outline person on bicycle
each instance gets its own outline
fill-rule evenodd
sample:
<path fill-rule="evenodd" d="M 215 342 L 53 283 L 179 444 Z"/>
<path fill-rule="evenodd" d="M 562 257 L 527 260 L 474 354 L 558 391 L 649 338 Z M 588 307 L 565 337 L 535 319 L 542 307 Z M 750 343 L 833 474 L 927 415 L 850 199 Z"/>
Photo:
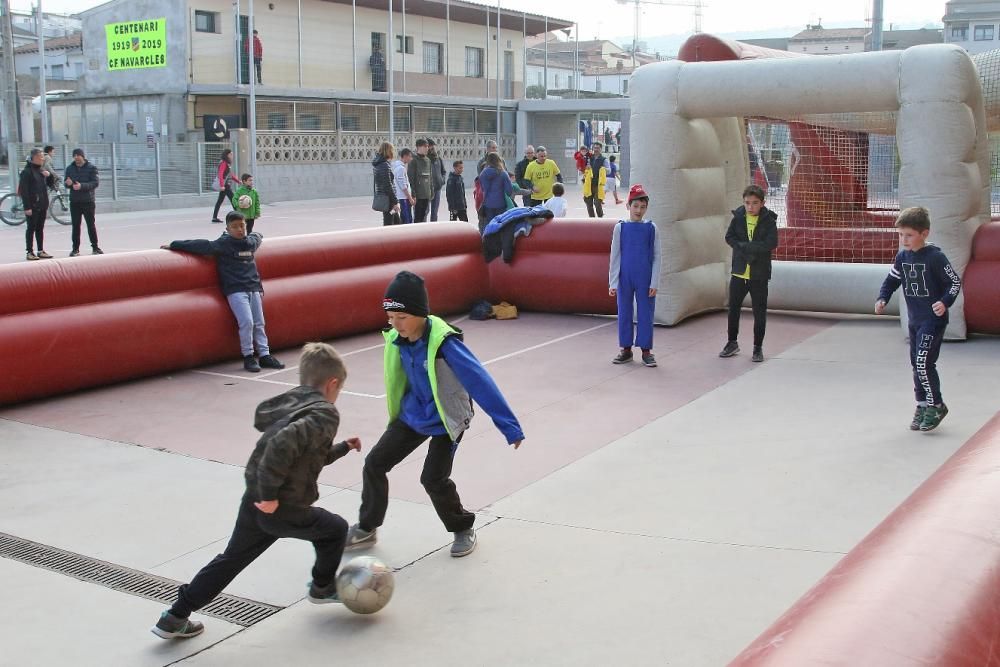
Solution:
<path fill-rule="evenodd" d="M 42 150 L 36 148 L 31 150 L 30 155 L 25 167 L 21 172 L 18 188 L 18 193 L 22 200 L 26 222 L 26 260 L 31 261 L 53 257 L 43 250 L 44 236 L 44 225 L 49 203 L 48 190 L 42 168 L 44 159 Z M 38 253 L 34 253 L 34 245 L 37 245 Z"/>
<path fill-rule="evenodd" d="M 82 148 L 75 148 L 72 153 L 74 161 L 66 168 L 64 181 L 69 190 L 70 205 L 72 249 L 69 257 L 78 257 L 81 237 L 81 217 L 86 220 L 88 235 L 93 254 L 104 254 L 98 245 L 98 239 L 95 221 L 95 191 L 99 185 L 99 175 L 97 167 L 88 161 Z"/>

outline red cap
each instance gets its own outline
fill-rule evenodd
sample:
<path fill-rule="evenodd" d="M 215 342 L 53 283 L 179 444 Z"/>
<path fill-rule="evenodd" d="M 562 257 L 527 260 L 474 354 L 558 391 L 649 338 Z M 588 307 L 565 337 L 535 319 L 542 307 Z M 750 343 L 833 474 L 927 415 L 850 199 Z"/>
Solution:
<path fill-rule="evenodd" d="M 643 198 L 649 199 L 648 195 L 641 184 L 636 184 L 631 186 L 627 199 L 627 205 L 630 205 L 634 199 Z"/>

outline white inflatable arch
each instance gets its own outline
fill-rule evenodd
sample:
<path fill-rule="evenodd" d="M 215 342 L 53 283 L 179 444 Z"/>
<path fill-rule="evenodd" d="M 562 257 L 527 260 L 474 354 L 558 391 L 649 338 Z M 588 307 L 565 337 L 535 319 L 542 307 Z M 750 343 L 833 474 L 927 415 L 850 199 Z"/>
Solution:
<path fill-rule="evenodd" d="M 899 207 L 925 206 L 932 216 L 931 241 L 941 247 L 961 274 L 970 259 L 972 237 L 977 227 L 989 219 L 990 189 L 988 147 L 979 75 L 965 51 L 953 45 L 926 45 L 898 51 L 804 58 L 688 63 L 673 61 L 643 66 L 633 75 L 631 85 L 630 182 L 644 184 L 651 197 L 649 216 L 657 224 L 662 246 L 661 292 L 656 304 L 656 322 L 671 325 L 697 313 L 726 307 L 730 251 L 723 238 L 734 208 L 740 205 L 742 189 L 750 182 L 743 118 L 755 116 L 782 118 L 828 113 L 895 112 L 897 145 L 901 164 L 899 179 Z M 769 300 L 769 308 L 870 314 L 886 265 L 809 262 L 775 262 Z M 948 338 L 966 337 L 962 299 L 952 308 Z"/>

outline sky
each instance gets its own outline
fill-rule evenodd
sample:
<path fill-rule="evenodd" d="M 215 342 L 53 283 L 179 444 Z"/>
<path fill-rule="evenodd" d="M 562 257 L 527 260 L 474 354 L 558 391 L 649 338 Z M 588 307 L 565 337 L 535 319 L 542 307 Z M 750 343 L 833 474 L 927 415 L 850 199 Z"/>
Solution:
<path fill-rule="evenodd" d="M 871 14 L 872 0 L 703 0 L 702 32 L 721 34 L 773 32 L 773 36 L 789 36 L 809 25 L 819 22 L 828 27 L 863 27 Z M 581 39 L 632 37 L 635 23 L 635 4 L 633 0 L 543 0 L 500 0 L 501 8 L 547 14 L 552 17 L 579 22 Z M 657 6 L 658 0 L 641 0 L 640 39 L 662 35 L 692 32 L 694 27 L 694 8 L 685 6 Z M 884 25 L 887 29 L 890 23 L 916 28 L 928 24 L 940 24 L 946 0 L 884 0 Z M 105 0 L 43 0 L 43 8 L 48 12 L 71 13 L 102 4 Z M 32 6 L 31 0 L 10 0 L 12 8 L 26 10 Z M 677 0 L 689 5 L 693 0 Z M 394 0 L 395 6 L 399 6 L 401 0 Z"/>

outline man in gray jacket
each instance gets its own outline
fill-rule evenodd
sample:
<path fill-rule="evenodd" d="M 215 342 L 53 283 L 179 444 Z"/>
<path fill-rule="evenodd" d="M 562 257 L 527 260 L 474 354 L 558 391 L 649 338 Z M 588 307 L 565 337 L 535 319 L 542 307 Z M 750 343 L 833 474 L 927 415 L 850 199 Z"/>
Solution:
<path fill-rule="evenodd" d="M 71 231 L 72 247 L 70 257 L 80 256 L 81 218 L 86 220 L 88 235 L 93 254 L 104 254 L 99 246 L 95 220 L 95 191 L 99 185 L 99 176 L 98 169 L 86 159 L 84 151 L 79 147 L 72 151 L 73 161 L 66 169 L 64 181 L 69 190 L 70 200 Z"/>
<path fill-rule="evenodd" d="M 433 191 L 433 197 L 431 202 L 430 215 L 430 221 L 434 222 L 438 220 L 438 213 L 441 197 L 441 191 L 447 180 L 447 173 L 445 169 L 443 160 L 438 153 L 436 148 L 436 144 L 433 139 L 428 139 L 428 157 L 431 161 L 431 171 Z"/>
<path fill-rule="evenodd" d="M 418 223 L 427 221 L 427 216 L 434 193 L 432 170 L 433 166 L 428 154 L 428 143 L 426 139 L 417 139 L 416 144 L 416 154 L 407 166 L 407 176 L 410 182 L 411 194 L 416 200 L 413 217 L 413 222 Z"/>

